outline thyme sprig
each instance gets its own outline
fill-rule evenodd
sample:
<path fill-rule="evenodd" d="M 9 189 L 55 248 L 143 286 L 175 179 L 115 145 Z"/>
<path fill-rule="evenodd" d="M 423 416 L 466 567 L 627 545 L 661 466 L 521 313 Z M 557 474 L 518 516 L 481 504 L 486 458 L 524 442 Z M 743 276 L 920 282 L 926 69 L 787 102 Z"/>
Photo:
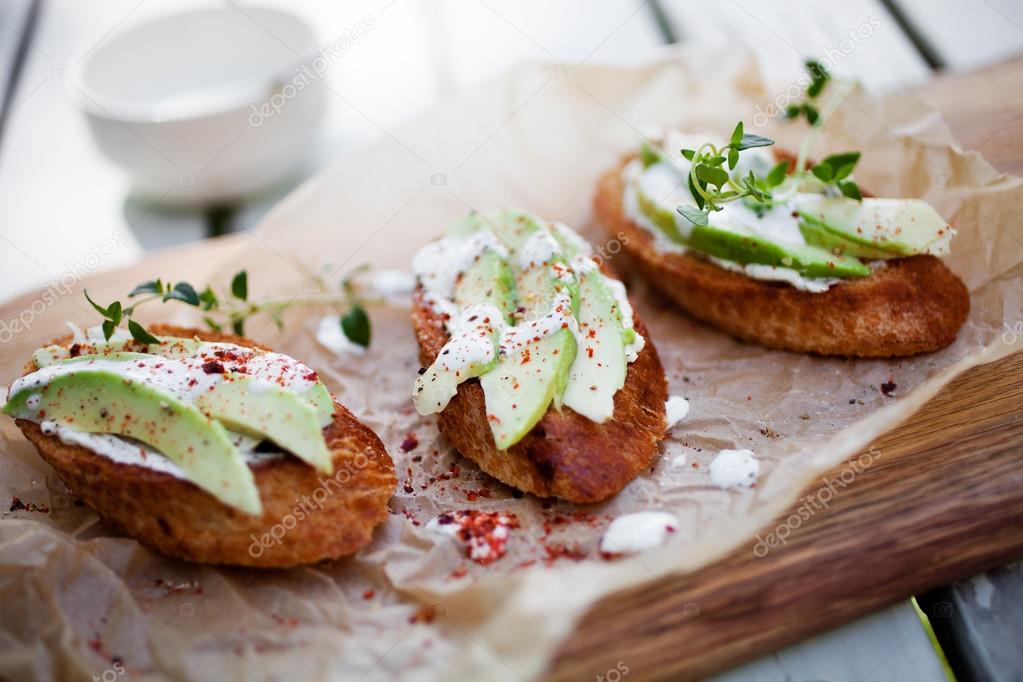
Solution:
<path fill-rule="evenodd" d="M 101 328 L 107 342 L 124 322 L 132 338 L 143 344 L 159 344 L 159 340 L 133 317 L 140 306 L 157 301 L 161 303 L 177 302 L 197 309 L 203 313 L 202 319 L 208 328 L 219 332 L 229 327 L 235 334 L 243 335 L 246 321 L 255 316 L 267 315 L 279 328 L 283 327 L 283 313 L 290 308 L 308 305 L 344 305 L 348 310 L 338 318 L 342 331 L 351 342 L 364 347 L 368 346 L 371 338 L 370 321 L 364 307 L 364 301 L 355 288 L 352 279 L 359 269 L 341 282 L 340 290 L 331 291 L 320 281 L 322 292 L 254 302 L 249 300 L 247 271 L 242 270 L 233 275 L 228 292 L 218 293 L 209 285 L 199 291 L 189 282 L 154 279 L 137 284 L 126 296 L 131 302 L 127 306 L 118 299 L 105 306 L 96 303 L 85 290 L 85 298 L 103 318 Z"/>
<path fill-rule="evenodd" d="M 823 124 L 823 120 L 820 114 L 819 98 L 832 78 L 827 69 L 819 62 L 815 60 L 806 60 L 805 66 L 810 77 L 810 81 L 804 92 L 804 98 L 800 101 L 791 103 L 786 107 L 785 116 L 790 119 L 796 119 L 803 116 L 811 126 Z"/>
<path fill-rule="evenodd" d="M 679 206 L 678 211 L 696 225 L 707 225 L 711 211 L 720 211 L 725 203 L 740 200 L 748 197 L 756 202 L 770 206 L 772 199 L 772 188 L 784 181 L 787 162 L 782 160 L 763 178 L 758 178 L 751 169 L 746 176 L 735 178 L 732 173 L 738 164 L 740 152 L 748 149 L 773 145 L 774 141 L 765 137 L 745 133 L 741 120 L 733 131 L 728 144 L 718 147 L 711 143 L 704 143 L 697 149 L 682 149 L 681 153 L 691 164 L 688 180 L 690 190 L 696 203 L 696 207 L 685 205 Z"/>
<path fill-rule="evenodd" d="M 752 168 L 743 176 L 733 172 L 739 164 L 741 151 L 773 145 L 774 141 L 765 137 L 745 133 L 742 120 L 736 125 L 727 144 L 720 148 L 708 142 L 695 149 L 682 149 L 681 154 L 690 164 L 688 184 L 696 206 L 681 204 L 676 210 L 694 225 L 707 226 L 711 212 L 720 211 L 726 203 L 743 200 L 760 214 L 793 195 L 810 176 L 834 191 L 857 201 L 862 200 L 862 193 L 851 177 L 861 153 L 854 150 L 831 155 L 807 169 L 805 161 L 810 145 L 826 121 L 848 93 L 850 84 L 844 82 L 822 108 L 818 101 L 832 77 L 818 61 L 805 62 L 811 78 L 803 100 L 789 106 L 785 115 L 791 119 L 805 117 L 812 130 L 804 140 L 791 173 L 789 160 L 783 158 L 760 177 Z"/>

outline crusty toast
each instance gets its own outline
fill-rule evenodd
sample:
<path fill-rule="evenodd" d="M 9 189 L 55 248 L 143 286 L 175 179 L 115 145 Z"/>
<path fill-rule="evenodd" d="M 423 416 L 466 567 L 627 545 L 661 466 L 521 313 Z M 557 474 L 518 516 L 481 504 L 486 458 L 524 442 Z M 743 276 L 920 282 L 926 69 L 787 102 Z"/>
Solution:
<path fill-rule="evenodd" d="M 624 214 L 622 168 L 634 157 L 630 156 L 600 178 L 594 200 L 594 214 L 607 232 L 618 236 L 630 265 L 646 279 L 651 286 L 693 316 L 740 339 L 777 349 L 828 355 L 873 358 L 907 356 L 936 351 L 952 343 L 970 310 L 969 294 L 963 282 L 935 256 L 920 255 L 890 260 L 867 277 L 840 282 L 823 293 L 806 292 L 782 283 L 759 280 L 726 270 L 704 259 L 684 253 L 656 251 L 653 236 Z"/>
<path fill-rule="evenodd" d="M 155 470 L 117 463 L 80 446 L 62 443 L 56 436 L 43 434 L 38 424 L 19 418 L 17 425 L 72 491 L 110 526 L 170 556 L 197 562 L 264 567 L 287 567 L 350 555 L 370 541 L 373 529 L 387 517 L 386 506 L 396 484 L 393 464 L 378 436 L 336 401 L 333 422 L 324 428 L 324 437 L 333 455 L 334 475 L 323 474 L 295 457 L 270 458 L 251 467 L 264 509 L 261 517 L 250 516 L 225 505 L 189 482 Z M 148 327 L 152 334 L 234 343 L 241 346 L 265 348 L 241 337 L 162 324 Z M 71 344 L 70 336 L 52 342 L 59 345 Z M 25 373 L 38 369 L 30 361 Z"/>
<path fill-rule="evenodd" d="M 624 387 L 615 394 L 613 417 L 603 424 L 594 422 L 567 407 L 551 408 L 529 433 L 506 451 L 498 451 L 486 416 L 484 392 L 477 378 L 461 383 L 456 394 L 438 417 L 439 430 L 461 454 L 473 460 L 486 472 L 506 484 L 541 497 L 555 497 L 578 503 L 591 503 L 605 499 L 619 491 L 641 471 L 651 465 L 666 430 L 665 411 L 667 384 L 658 355 L 641 320 L 634 316 L 635 331 L 647 337 L 647 343 L 628 368 Z M 420 349 L 420 362 L 425 367 L 432 364 L 448 338 L 442 317 L 425 303 L 420 288 L 413 296 L 412 321 Z"/>

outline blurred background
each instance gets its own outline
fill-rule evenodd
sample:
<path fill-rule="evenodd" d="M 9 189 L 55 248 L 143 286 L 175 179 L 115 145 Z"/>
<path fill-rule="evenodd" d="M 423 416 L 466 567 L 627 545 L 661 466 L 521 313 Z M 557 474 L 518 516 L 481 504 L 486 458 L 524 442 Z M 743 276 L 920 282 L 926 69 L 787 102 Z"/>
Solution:
<path fill-rule="evenodd" d="M 918 86 L 941 72 L 963 72 L 1006 60 L 1023 51 L 1023 4 L 1015 0 L 851 0 L 844 3 L 662 0 L 561 1 L 521 0 L 381 0 L 238 3 L 155 0 L 4 0 L 0 8 L 0 246 L 5 254 L 0 272 L 0 297 L 7 298 L 72 271 L 100 269 L 132 260 L 143 251 L 250 228 L 284 195 L 330 159 L 387 135 L 397 140 L 401 123 L 446 95 L 478 83 L 525 60 L 564 64 L 638 62 L 672 50 L 674 45 L 727 44 L 754 52 L 768 81 L 792 84 L 808 55 L 822 58 L 836 72 L 861 78 L 870 89 L 889 90 Z M 217 17 L 198 15 L 180 24 L 180 16 L 198 8 L 217 9 Z M 1007 111 L 1006 126 L 1020 123 Z M 221 115 L 234 106 L 234 119 Z"/>

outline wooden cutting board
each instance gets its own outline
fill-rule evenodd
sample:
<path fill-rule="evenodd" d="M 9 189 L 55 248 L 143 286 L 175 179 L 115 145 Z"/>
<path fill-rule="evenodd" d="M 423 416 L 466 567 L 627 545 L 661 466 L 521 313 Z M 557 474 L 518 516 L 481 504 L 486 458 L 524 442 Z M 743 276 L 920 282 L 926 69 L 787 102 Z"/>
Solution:
<path fill-rule="evenodd" d="M 585 616 L 576 633 L 563 645 L 549 676 L 558 680 L 590 679 L 630 660 L 629 681 L 695 679 L 740 663 L 919 592 L 959 579 L 1023 556 L 1023 412 L 1023 353 L 993 364 L 971 370 L 947 387 L 907 424 L 873 444 L 885 455 L 834 498 L 830 507 L 792 533 L 786 545 L 756 559 L 751 544 L 703 570 L 607 597 Z M 965 148 L 977 148 L 1001 170 L 1023 175 L 1023 60 L 1019 59 L 983 72 L 937 80 L 921 92 L 943 111 Z M 83 282 L 99 300 L 107 300 L 157 273 L 172 271 L 183 279 L 204 281 L 245 244 L 242 234 L 160 252 L 131 267 L 90 276 Z M 8 382 L 18 375 L 27 354 L 54 335 L 33 322 L 39 317 L 70 319 L 84 305 L 79 284 L 55 297 L 36 291 L 0 305 L 0 320 L 22 319 L 23 328 L 3 343 L 0 378 Z"/>
<path fill-rule="evenodd" d="M 863 471 L 830 505 L 792 533 L 786 545 L 757 559 L 752 541 L 728 557 L 697 572 L 609 596 L 594 607 L 560 651 L 548 676 L 553 680 L 593 679 L 623 661 L 631 662 L 629 680 L 695 680 L 752 659 L 908 597 L 1023 557 L 1023 352 L 994 363 L 971 369 L 943 390 L 910 421 L 871 444 L 883 453 L 878 463 Z M 963 148 L 978 150 L 1001 171 L 1023 175 L 1023 58 L 976 73 L 939 78 L 919 92 L 941 110 Z"/>

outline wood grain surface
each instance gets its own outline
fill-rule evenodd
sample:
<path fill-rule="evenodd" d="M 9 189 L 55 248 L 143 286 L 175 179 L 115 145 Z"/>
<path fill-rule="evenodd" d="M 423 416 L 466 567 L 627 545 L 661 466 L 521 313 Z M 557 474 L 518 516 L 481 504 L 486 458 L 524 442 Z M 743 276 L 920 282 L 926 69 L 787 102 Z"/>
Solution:
<path fill-rule="evenodd" d="M 696 572 L 607 597 L 592 609 L 560 651 L 548 675 L 551 680 L 594 679 L 622 662 L 630 668 L 629 680 L 698 680 L 925 590 L 987 570 L 1023 556 L 1023 353 L 995 363 L 972 369 L 952 383 L 903 426 L 872 444 L 883 455 L 835 497 L 831 505 L 794 531 L 786 544 L 757 559 L 752 542 L 723 560 Z M 940 78 L 919 92 L 941 110 L 964 149 L 977 149 L 1001 171 L 1023 174 L 1023 58 L 972 74 Z"/>
<path fill-rule="evenodd" d="M 961 578 L 1023 556 L 1023 420 L 1019 408 L 1023 394 L 1023 358 L 1023 353 L 968 372 L 944 390 L 908 423 L 874 443 L 883 456 L 833 499 L 832 505 L 794 531 L 786 545 L 756 559 L 751 545 L 700 571 L 611 596 L 595 606 L 561 650 L 548 676 L 555 680 L 594 679 L 624 662 L 630 667 L 629 681 L 696 679 L 737 664 L 926 589 Z M 920 91 L 941 109 L 966 149 L 977 148 L 1001 170 L 1023 174 L 1023 60 L 1016 60 L 976 74 L 940 79 Z M 145 278 L 173 270 L 180 277 L 202 281 L 252 237 L 242 234 L 160 252 L 131 267 L 89 276 L 88 288 L 104 301 Z M 26 328 L 4 347 L 0 374 L 6 381 L 17 375 L 25 355 L 53 334 L 30 323 Z M 46 308 L 46 316 L 68 320 L 82 303 L 78 281 L 73 295 L 60 296 Z M 30 309 L 41 297 L 36 291 L 0 305 L 0 319 L 9 320 Z"/>

